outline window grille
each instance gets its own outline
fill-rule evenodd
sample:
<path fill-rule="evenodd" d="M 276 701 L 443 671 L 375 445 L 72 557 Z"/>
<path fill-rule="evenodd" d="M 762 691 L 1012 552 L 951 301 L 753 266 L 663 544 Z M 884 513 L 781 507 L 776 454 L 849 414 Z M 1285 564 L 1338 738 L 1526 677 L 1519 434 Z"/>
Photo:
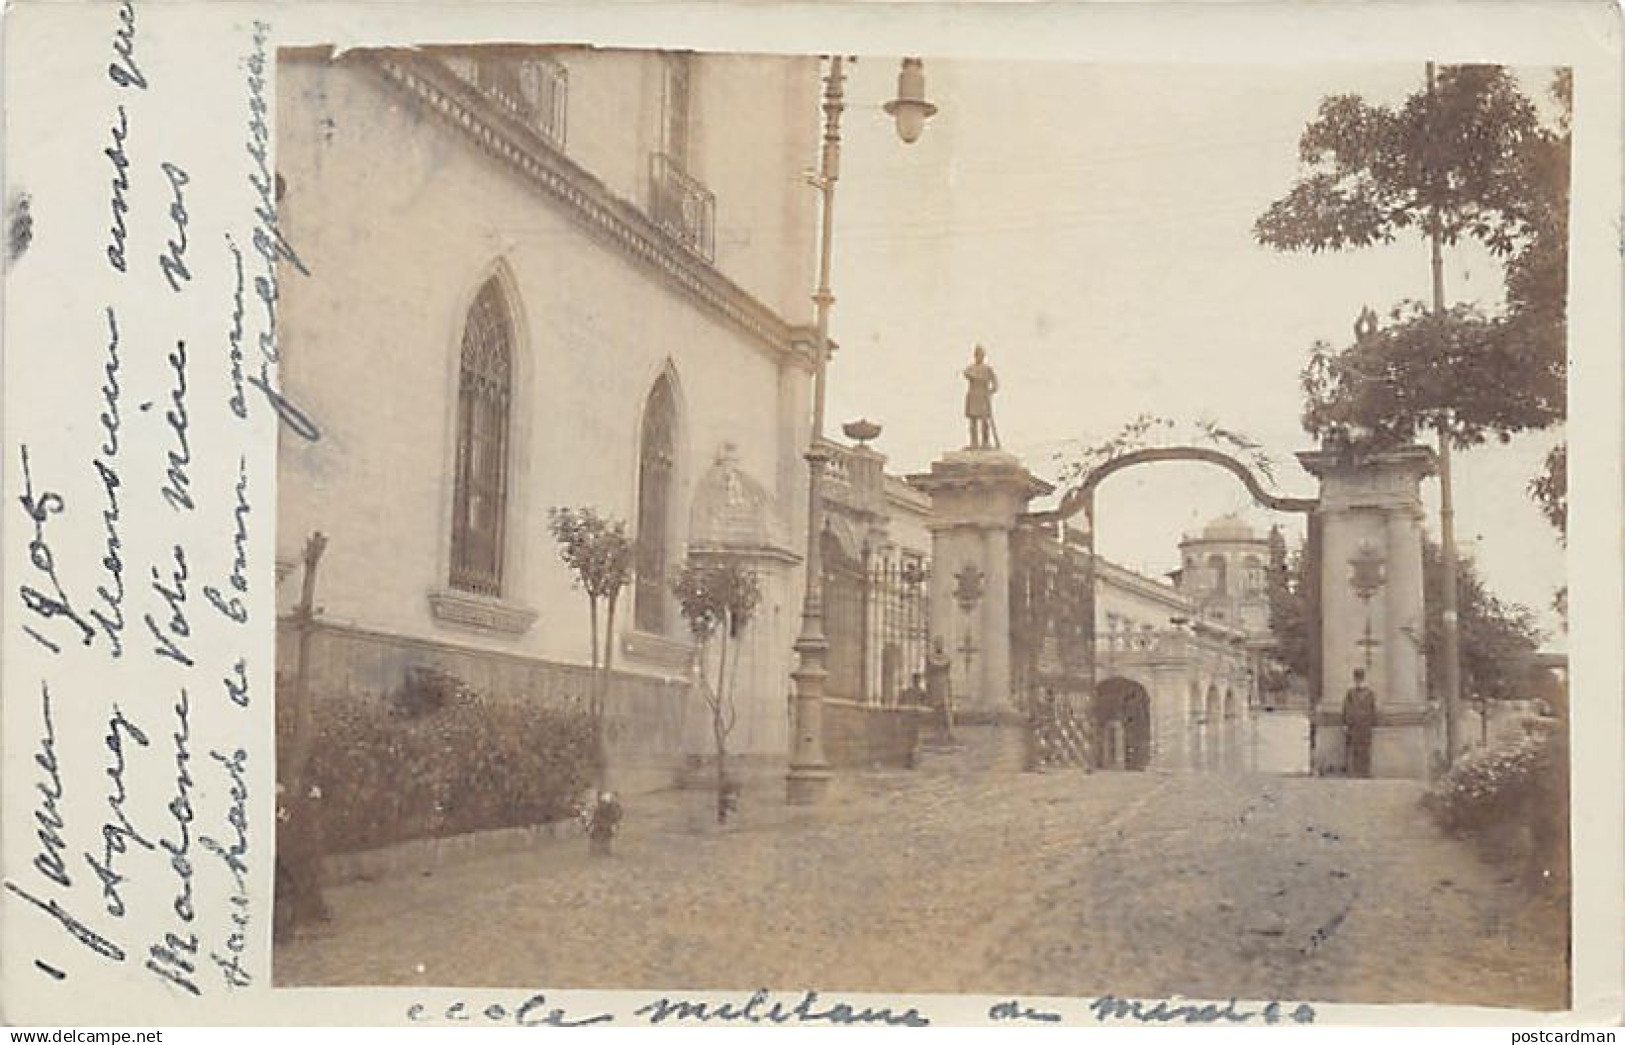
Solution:
<path fill-rule="evenodd" d="M 638 519 L 634 600 L 634 623 L 640 631 L 662 635 L 667 628 L 669 523 L 676 450 L 676 404 L 669 376 L 663 375 L 656 383 L 647 400 L 641 433 L 638 493 Z"/>
<path fill-rule="evenodd" d="M 461 79 L 558 149 L 564 149 L 566 135 L 569 79 L 567 67 L 554 59 L 543 55 L 520 55 L 509 53 L 463 53 L 445 56 L 444 64 Z"/>
<path fill-rule="evenodd" d="M 651 183 L 651 217 L 659 226 L 685 246 L 708 261 L 715 260 L 715 196 L 706 186 L 686 173 L 678 162 L 668 155 L 657 153 L 652 158 Z"/>
<path fill-rule="evenodd" d="M 659 226 L 685 246 L 708 261 L 714 260 L 714 195 L 690 173 L 693 118 L 693 54 L 680 52 L 664 54 L 664 79 L 660 151 L 652 156 L 650 215 Z"/>
<path fill-rule="evenodd" d="M 467 317 L 461 348 L 450 585 L 454 588 L 491 596 L 500 596 L 507 492 L 507 467 L 511 386 L 512 328 L 502 290 L 494 277 L 481 288 Z"/>

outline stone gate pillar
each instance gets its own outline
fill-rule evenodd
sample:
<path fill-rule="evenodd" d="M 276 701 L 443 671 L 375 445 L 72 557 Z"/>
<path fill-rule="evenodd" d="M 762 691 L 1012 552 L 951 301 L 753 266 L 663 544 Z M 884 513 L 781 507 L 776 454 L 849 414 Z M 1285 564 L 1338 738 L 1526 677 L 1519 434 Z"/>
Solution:
<path fill-rule="evenodd" d="M 1010 617 L 1011 539 L 1016 520 L 1032 498 L 1052 491 L 1050 486 L 1027 471 L 1012 454 L 990 448 L 951 451 L 932 464 L 930 473 L 912 478 L 914 486 L 931 495 L 933 548 L 929 614 L 931 642 L 940 638 L 952 662 L 952 686 L 958 713 L 972 719 L 997 717 L 1018 710 L 1012 685 Z"/>
<path fill-rule="evenodd" d="M 1151 766 L 1156 769 L 1194 769 L 1192 712 L 1190 708 L 1188 636 L 1178 631 L 1160 635 L 1151 665 L 1150 696 L 1152 720 L 1152 749 Z"/>
<path fill-rule="evenodd" d="M 1342 772 L 1345 767 L 1345 746 L 1341 720 L 1342 702 L 1357 667 L 1367 667 L 1367 682 L 1375 692 L 1379 718 L 1373 736 L 1372 775 L 1425 779 L 1430 771 L 1434 710 L 1427 699 L 1424 632 L 1421 480 L 1433 472 L 1435 457 L 1429 448 L 1413 445 L 1357 458 L 1345 451 L 1323 450 L 1297 454 L 1301 464 L 1321 481 L 1321 635 L 1322 699 L 1318 713 L 1314 772 Z"/>

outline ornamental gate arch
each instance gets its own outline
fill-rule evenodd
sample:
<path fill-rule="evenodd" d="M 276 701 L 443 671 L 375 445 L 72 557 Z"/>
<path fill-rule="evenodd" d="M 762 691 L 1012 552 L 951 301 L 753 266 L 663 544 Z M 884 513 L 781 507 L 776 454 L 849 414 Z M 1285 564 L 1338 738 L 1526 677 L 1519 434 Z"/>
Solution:
<path fill-rule="evenodd" d="M 1323 691 L 1320 622 L 1320 499 L 1285 497 L 1268 491 L 1249 467 L 1227 453 L 1206 447 L 1178 446 L 1141 449 L 1112 458 L 1087 472 L 1054 509 L 1024 515 L 1024 530 L 1047 530 L 1083 514 L 1082 604 L 1071 612 L 1083 619 L 1068 629 L 1068 638 L 1082 641 L 1085 655 L 1073 661 L 1071 678 L 1042 670 L 1034 657 L 1028 665 L 1027 685 L 1051 693 L 1087 694 L 1097 701 L 1116 679 L 1101 680 L 1100 634 L 1096 621 L 1095 493 L 1103 481 L 1121 471 L 1147 465 L 1173 462 L 1210 464 L 1234 475 L 1259 505 L 1273 511 L 1301 514 L 1307 517 L 1306 549 L 1310 632 L 1310 706 L 1319 706 Z M 1161 754 L 1155 747 L 1177 745 L 1187 765 L 1217 769 L 1214 748 L 1236 710 L 1233 690 L 1214 687 L 1208 700 L 1199 687 L 1187 698 L 1185 689 L 1197 683 L 1170 679 L 1168 685 L 1151 687 L 1158 700 L 1177 700 L 1180 728 L 1189 727 L 1189 736 L 1176 740 L 1164 729 L 1160 738 L 1137 720 L 1109 724 L 1095 715 L 1097 731 L 1145 729 L 1145 737 L 1130 768 L 1142 768 Z M 1016 648 L 1040 653 L 1044 644 L 1044 635 L 1015 637 Z M 1049 630 L 1030 614 L 1012 614 L 1013 624 Z M 1098 710 L 1111 710 L 1124 702 L 1109 698 Z M 1015 599 L 1031 601 L 1029 594 L 1018 592 Z M 1136 705 L 1136 716 L 1150 713 Z M 1105 738 L 1097 736 L 1097 748 Z"/>
<path fill-rule="evenodd" d="M 911 482 L 932 498 L 933 572 L 957 583 L 933 585 L 929 613 L 932 637 L 961 637 L 951 644 L 964 655 L 955 665 L 952 684 L 967 718 L 1001 722 L 1014 717 L 1036 727 L 1063 726 L 1079 695 L 1092 699 L 1096 689 L 1095 555 L 1094 493 L 1103 480 L 1128 468 L 1164 462 L 1200 462 L 1228 470 L 1264 508 L 1307 515 L 1312 769 L 1319 773 L 1343 772 L 1346 764 L 1339 703 L 1330 699 L 1362 665 L 1377 696 L 1377 720 L 1372 740 L 1373 775 L 1425 779 L 1442 755 L 1437 710 L 1426 698 L 1420 480 L 1433 472 L 1433 452 L 1416 444 L 1360 453 L 1341 440 L 1297 455 L 1299 463 L 1320 482 L 1318 499 L 1283 497 L 1266 490 L 1246 465 L 1220 450 L 1190 446 L 1148 448 L 1124 454 L 1094 468 L 1050 511 L 1026 512 L 1031 498 L 1054 491 L 1006 452 L 981 447 L 949 452 Z M 1085 514 L 1084 556 L 1067 555 L 1060 524 Z M 1075 566 L 1085 575 L 1077 585 L 1064 575 Z M 1153 678 L 1153 691 L 1168 692 L 1168 679 Z M 1039 712 L 1055 709 L 1054 723 Z M 1350 574 L 1364 566 L 1364 581 Z"/>
<path fill-rule="evenodd" d="M 1443 761 L 1441 716 L 1427 696 L 1420 481 L 1434 472 L 1435 458 L 1430 449 L 1412 444 L 1379 451 L 1356 452 L 1344 439 L 1296 455 L 1300 465 L 1320 482 L 1319 498 L 1282 497 L 1267 490 L 1245 464 L 1220 450 L 1189 446 L 1150 448 L 1123 454 L 1090 470 L 1053 511 L 1028 514 L 1031 524 L 1059 523 L 1084 514 L 1089 628 L 1083 629 L 1088 648 L 1088 692 L 1095 692 L 1096 633 L 1093 626 L 1095 513 L 1094 493 L 1104 479 L 1129 468 L 1165 462 L 1197 462 L 1219 467 L 1235 476 L 1262 508 L 1306 515 L 1307 596 L 1310 637 L 1311 769 L 1318 774 L 1346 772 L 1347 764 L 1338 693 L 1361 667 L 1377 692 L 1378 714 L 1372 740 L 1372 774 L 1381 777 L 1425 778 Z"/>

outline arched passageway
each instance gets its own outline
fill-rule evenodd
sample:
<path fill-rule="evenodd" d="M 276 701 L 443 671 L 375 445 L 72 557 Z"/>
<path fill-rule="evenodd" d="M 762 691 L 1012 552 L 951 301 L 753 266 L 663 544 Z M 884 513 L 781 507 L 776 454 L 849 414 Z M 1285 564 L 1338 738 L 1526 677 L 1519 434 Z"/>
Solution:
<path fill-rule="evenodd" d="M 1138 771 L 1143 770 L 1150 764 L 1153 752 L 1150 696 L 1144 686 L 1130 679 L 1115 677 L 1100 682 L 1094 704 L 1097 745 L 1097 764 L 1107 768 L 1119 768 Z"/>

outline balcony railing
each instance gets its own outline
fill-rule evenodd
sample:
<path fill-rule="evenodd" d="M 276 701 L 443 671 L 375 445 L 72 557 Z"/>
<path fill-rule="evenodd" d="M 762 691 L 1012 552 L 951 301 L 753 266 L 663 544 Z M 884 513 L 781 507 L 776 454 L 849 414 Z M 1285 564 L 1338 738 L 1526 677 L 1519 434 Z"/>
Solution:
<path fill-rule="evenodd" d="M 514 118 L 527 126 L 556 148 L 561 149 L 565 146 L 568 93 L 568 69 L 554 59 L 539 55 L 493 54 L 465 54 L 447 55 L 443 62 L 456 75 Z"/>
<path fill-rule="evenodd" d="M 651 173 L 651 201 L 650 216 L 660 227 L 690 250 L 708 261 L 714 260 L 715 236 L 715 197 L 704 185 L 687 174 L 677 162 L 665 154 L 655 153 L 652 158 Z"/>
<path fill-rule="evenodd" d="M 1166 632 L 1138 630 L 1111 630 L 1096 632 L 1096 650 L 1098 654 L 1119 653 L 1150 652 L 1156 650 L 1168 634 Z"/>

